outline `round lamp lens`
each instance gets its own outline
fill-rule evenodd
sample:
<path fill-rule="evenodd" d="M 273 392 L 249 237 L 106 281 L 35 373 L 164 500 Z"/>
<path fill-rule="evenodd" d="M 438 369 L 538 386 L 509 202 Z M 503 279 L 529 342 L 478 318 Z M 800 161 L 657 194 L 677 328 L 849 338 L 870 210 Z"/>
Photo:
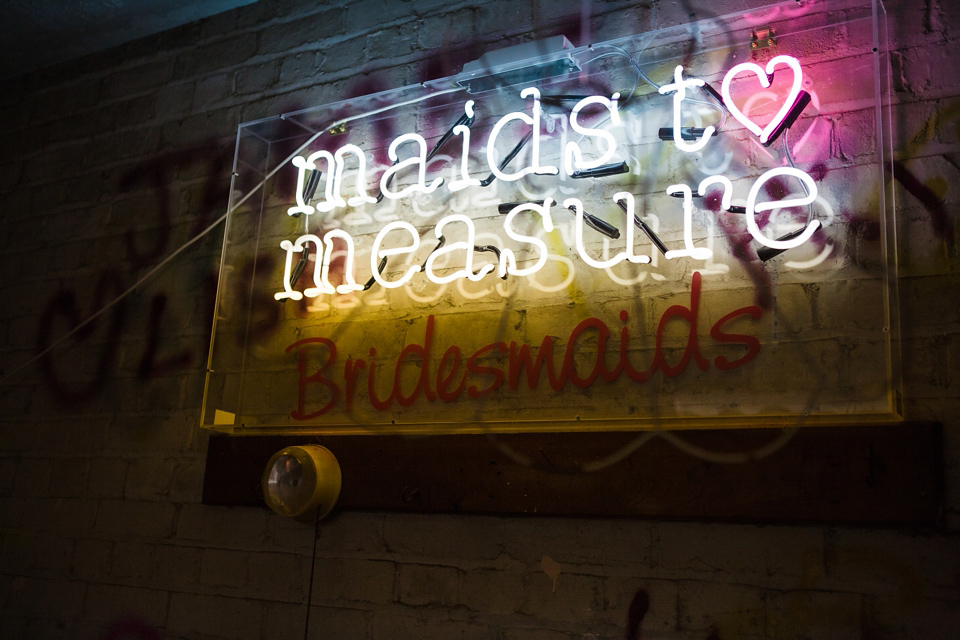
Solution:
<path fill-rule="evenodd" d="M 334 507 L 339 497 L 342 479 L 339 465 L 334 455 L 327 448 L 317 445 L 305 445 L 288 447 L 274 454 L 268 463 L 261 479 L 263 494 L 268 507 L 282 515 L 305 520 L 325 517 Z"/>
<path fill-rule="evenodd" d="M 308 500 L 312 491 L 304 483 L 303 467 L 293 455 L 281 455 L 275 460 L 268 473 L 267 486 L 268 493 L 278 504 L 286 509 L 295 510 Z"/>

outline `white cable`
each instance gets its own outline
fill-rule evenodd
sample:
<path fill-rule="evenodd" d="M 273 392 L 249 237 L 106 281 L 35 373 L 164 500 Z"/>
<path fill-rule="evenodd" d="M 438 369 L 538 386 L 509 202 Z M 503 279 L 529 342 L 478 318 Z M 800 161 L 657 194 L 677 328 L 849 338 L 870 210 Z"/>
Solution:
<path fill-rule="evenodd" d="M 190 246 L 210 232 L 226 219 L 228 214 L 225 213 L 205 229 L 177 249 L 114 299 L 80 323 L 67 333 L 55 341 L 45 349 L 0 379 L 0 384 L 5 383 L 9 378 L 41 358 L 74 334 L 97 318 L 131 293 L 174 258 Z"/>
<path fill-rule="evenodd" d="M 228 209 L 228 212 L 221 216 L 205 229 L 182 245 L 123 292 L 43 350 L 0 379 L 0 385 L 30 365 L 37 361 L 125 298 L 153 275 L 190 246 L 209 233 L 220 224 L 282 168 L 326 131 L 351 121 L 378 114 L 388 110 L 412 104 L 441 95 L 465 90 L 459 87 L 429 94 L 429 95 L 394 104 L 378 109 L 338 120 L 313 135 L 294 152 L 264 177 L 262 181 L 251 189 L 249 193 Z"/>

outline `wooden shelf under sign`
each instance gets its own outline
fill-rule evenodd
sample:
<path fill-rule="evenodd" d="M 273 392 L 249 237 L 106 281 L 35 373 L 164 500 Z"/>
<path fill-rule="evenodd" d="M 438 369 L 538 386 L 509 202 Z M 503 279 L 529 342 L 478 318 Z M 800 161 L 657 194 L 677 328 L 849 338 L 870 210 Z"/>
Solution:
<path fill-rule="evenodd" d="M 269 456 L 285 446 L 319 442 L 334 452 L 343 470 L 343 487 L 337 510 L 377 510 L 411 512 L 565 516 L 633 517 L 682 520 L 936 527 L 942 504 L 942 450 L 940 425 L 928 423 L 905 423 L 891 426 L 861 427 L 801 428 L 776 451 L 758 460 L 731 464 L 707 461 L 656 435 L 631 452 L 642 432 L 439 436 L 237 437 L 215 435 L 210 438 L 203 494 L 204 504 L 263 506 L 258 483 Z M 673 432 L 689 444 L 711 453 L 754 451 L 776 439 L 783 432 L 763 429 Z M 623 459 L 603 467 L 620 455 Z"/>

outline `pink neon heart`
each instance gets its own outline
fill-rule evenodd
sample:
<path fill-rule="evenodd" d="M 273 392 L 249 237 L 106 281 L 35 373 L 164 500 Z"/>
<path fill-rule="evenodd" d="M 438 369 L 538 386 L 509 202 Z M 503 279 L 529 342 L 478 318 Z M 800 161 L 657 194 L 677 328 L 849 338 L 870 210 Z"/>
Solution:
<path fill-rule="evenodd" d="M 766 143 L 773 132 L 785 118 L 798 97 L 801 90 L 802 80 L 802 70 L 798 61 L 793 56 L 780 55 L 771 59 L 767 64 L 765 70 L 757 64 L 750 62 L 738 64 L 729 70 L 723 79 L 721 91 L 725 106 L 734 117 L 752 132 L 759 137 L 761 143 Z M 780 109 L 766 127 L 762 128 L 745 115 L 735 104 L 730 95 L 730 85 L 734 77 L 741 72 L 750 71 L 755 74 L 764 88 L 768 88 L 770 84 L 768 76 L 772 75 L 774 67 L 779 64 L 785 64 L 793 70 L 794 77 L 792 86 Z"/>

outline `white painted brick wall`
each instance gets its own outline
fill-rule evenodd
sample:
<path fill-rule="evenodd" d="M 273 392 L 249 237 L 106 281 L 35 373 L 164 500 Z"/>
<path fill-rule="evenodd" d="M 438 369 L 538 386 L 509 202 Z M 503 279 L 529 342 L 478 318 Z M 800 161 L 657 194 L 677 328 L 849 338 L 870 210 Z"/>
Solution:
<path fill-rule="evenodd" d="M 952 244 L 933 234 L 929 212 L 915 196 L 899 191 L 907 415 L 945 423 L 947 529 L 933 532 L 566 519 L 538 519 L 345 513 L 323 525 L 317 547 L 310 630 L 312 638 L 469 638 L 547 640 L 625 637 L 631 601 L 639 589 L 648 592 L 651 606 L 643 621 L 643 638 L 954 638 L 960 625 L 960 418 L 960 314 L 958 310 L 957 171 L 960 76 L 954 63 L 960 21 L 948 0 L 896 1 L 887 4 L 895 40 L 896 144 L 908 169 L 941 196 L 954 227 Z M 225 194 L 236 126 L 243 121 L 344 98 L 358 80 L 388 86 L 420 81 L 438 47 L 461 63 L 488 49 L 586 25 L 594 42 L 742 9 L 743 2 L 600 1 L 480 2 L 361 0 L 344 4 L 262 0 L 255 4 L 8 82 L 0 96 L 0 300 L 0 376 L 35 355 L 44 311 L 58 292 L 74 292 L 81 317 L 94 309 L 97 278 L 112 272 L 123 289 L 195 232 L 198 215 L 210 222 L 224 210 L 224 199 L 206 200 L 209 186 Z M 154 629 L 161 638 L 290 638 L 302 635 L 313 547 L 312 528 L 259 510 L 199 505 L 207 434 L 197 432 L 211 293 L 221 241 L 213 236 L 193 247 L 125 303 L 119 334 L 106 313 L 86 338 L 54 351 L 47 372 L 33 364 L 0 389 L 0 636 L 15 638 L 89 638 Z M 173 363 L 141 375 L 151 304 L 156 295 L 166 296 L 154 363 Z M 117 190 L 132 168 L 159 165 L 171 215 L 166 229 L 153 174 Z M 846 154 L 866 152 L 843 124 L 839 141 Z M 545 555 L 562 565 L 555 589 L 540 564 Z M 49 334 L 61 335 L 69 326 L 61 315 Z"/>

